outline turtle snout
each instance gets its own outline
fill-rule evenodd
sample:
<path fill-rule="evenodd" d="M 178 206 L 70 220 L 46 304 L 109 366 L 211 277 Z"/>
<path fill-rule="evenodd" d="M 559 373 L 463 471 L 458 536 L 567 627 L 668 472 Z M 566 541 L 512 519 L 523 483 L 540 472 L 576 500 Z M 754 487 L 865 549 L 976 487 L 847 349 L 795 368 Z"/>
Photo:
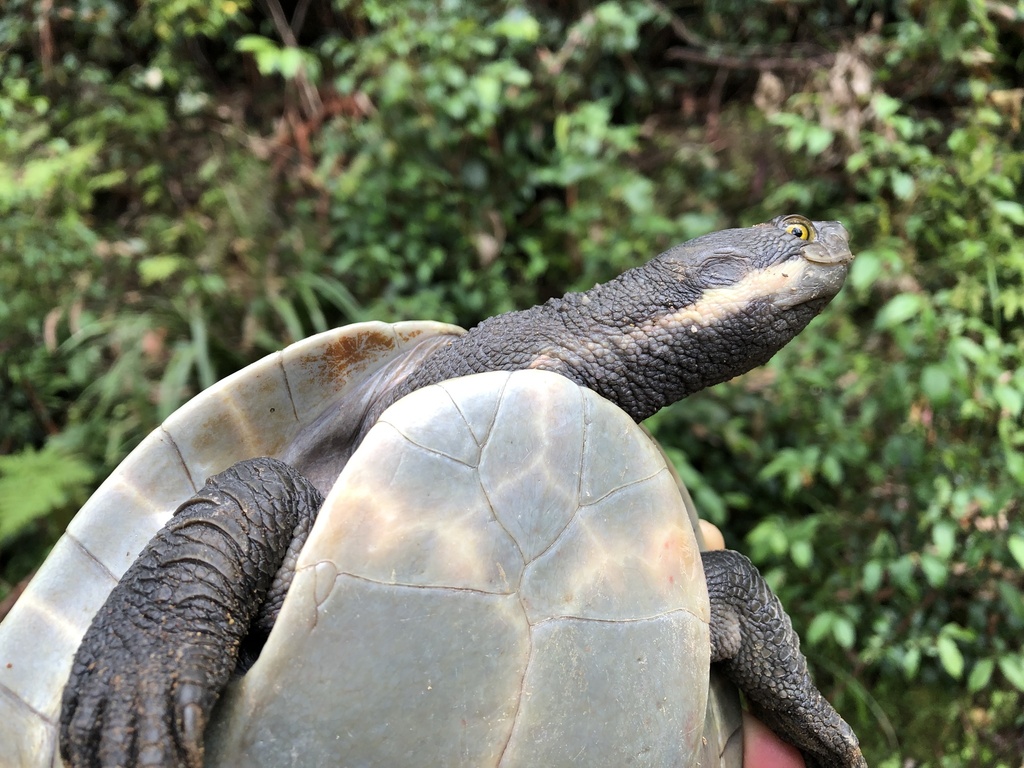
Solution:
<path fill-rule="evenodd" d="M 813 263 L 827 265 L 848 265 L 854 258 L 849 245 L 849 234 L 845 227 L 838 221 L 829 222 L 814 222 L 817 234 L 815 239 L 804 246 L 802 252 L 803 257 Z"/>

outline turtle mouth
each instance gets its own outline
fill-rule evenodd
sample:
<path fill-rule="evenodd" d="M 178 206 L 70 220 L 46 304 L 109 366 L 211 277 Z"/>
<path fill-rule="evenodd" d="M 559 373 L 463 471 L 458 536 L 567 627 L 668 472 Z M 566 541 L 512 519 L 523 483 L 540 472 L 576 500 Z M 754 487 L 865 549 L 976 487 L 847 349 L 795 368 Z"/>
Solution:
<path fill-rule="evenodd" d="M 847 277 L 849 261 L 814 261 L 808 258 L 801 258 L 794 267 L 788 268 L 788 279 L 784 287 L 775 294 L 773 304 L 782 309 L 789 309 L 804 304 L 822 299 L 830 300 L 838 293 Z"/>

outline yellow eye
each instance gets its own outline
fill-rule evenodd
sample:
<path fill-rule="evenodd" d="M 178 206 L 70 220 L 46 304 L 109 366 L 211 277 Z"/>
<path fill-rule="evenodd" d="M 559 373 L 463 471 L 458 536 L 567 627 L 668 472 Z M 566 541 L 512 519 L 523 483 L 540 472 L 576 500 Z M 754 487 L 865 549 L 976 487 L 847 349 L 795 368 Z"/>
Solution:
<path fill-rule="evenodd" d="M 809 230 L 804 225 L 797 223 L 786 225 L 786 231 L 791 234 L 803 240 L 809 240 Z"/>
<path fill-rule="evenodd" d="M 788 233 L 806 241 L 810 241 L 814 239 L 815 233 L 812 224 L 808 220 L 801 216 L 794 216 L 783 222 L 782 227 Z"/>

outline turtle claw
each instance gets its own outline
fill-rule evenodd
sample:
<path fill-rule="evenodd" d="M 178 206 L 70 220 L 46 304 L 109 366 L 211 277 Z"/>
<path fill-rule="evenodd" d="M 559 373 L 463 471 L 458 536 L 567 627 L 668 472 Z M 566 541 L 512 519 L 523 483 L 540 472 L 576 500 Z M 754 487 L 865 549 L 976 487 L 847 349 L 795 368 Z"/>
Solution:
<path fill-rule="evenodd" d="M 84 636 L 63 696 L 60 729 L 60 750 L 65 762 L 73 768 L 101 768 L 132 765 L 148 768 L 199 768 L 202 764 L 202 708 L 212 708 L 217 690 L 213 682 L 206 693 L 192 683 L 183 685 L 182 654 L 195 654 L 193 634 L 173 622 L 153 623 L 139 607 L 145 596 L 146 577 L 125 579 L 113 592 Z M 180 718 L 174 716 L 184 708 L 176 704 L 184 698 L 185 710 L 196 710 Z M 219 652 L 230 658 L 230 651 L 223 649 Z"/>
<path fill-rule="evenodd" d="M 198 704 L 190 703 L 183 708 L 181 721 L 182 723 L 181 731 L 183 739 L 187 743 L 199 743 L 205 728 L 205 718 Z"/>
<path fill-rule="evenodd" d="M 215 697 L 195 683 L 184 683 L 179 688 L 176 695 L 176 714 L 174 721 L 177 731 L 175 741 L 181 753 L 184 765 L 197 768 L 201 768 L 203 763 L 205 730 Z"/>
<path fill-rule="evenodd" d="M 131 765 L 146 768 L 201 768 L 203 761 L 204 708 L 209 709 L 216 697 L 215 692 L 203 692 L 194 684 L 181 685 L 179 663 L 172 653 L 152 653 L 147 643 L 132 646 L 110 643 L 95 650 L 94 639 L 87 633 L 83 647 L 88 649 L 89 663 L 77 663 L 65 691 L 61 720 L 61 755 L 71 768 L 102 768 Z"/>
<path fill-rule="evenodd" d="M 99 735 L 98 756 L 97 765 L 106 766 L 124 766 L 136 764 L 136 733 L 131 723 L 134 700 L 132 696 L 126 700 L 122 699 L 115 703 L 110 701 L 107 711 L 107 716 L 103 718 L 103 729 Z"/>
<path fill-rule="evenodd" d="M 70 705 L 65 695 L 64 718 L 61 730 L 61 756 L 67 764 L 74 766 L 90 766 L 99 764 L 97 752 L 99 741 L 93 737 L 92 728 L 103 720 L 102 701 L 97 699 L 82 701 L 77 695 Z"/>
<path fill-rule="evenodd" d="M 752 710 L 757 717 L 785 740 L 798 746 L 804 758 L 806 768 L 867 768 L 867 763 L 863 755 L 857 738 L 852 729 L 818 693 L 818 701 L 804 702 L 788 709 L 753 705 Z"/>

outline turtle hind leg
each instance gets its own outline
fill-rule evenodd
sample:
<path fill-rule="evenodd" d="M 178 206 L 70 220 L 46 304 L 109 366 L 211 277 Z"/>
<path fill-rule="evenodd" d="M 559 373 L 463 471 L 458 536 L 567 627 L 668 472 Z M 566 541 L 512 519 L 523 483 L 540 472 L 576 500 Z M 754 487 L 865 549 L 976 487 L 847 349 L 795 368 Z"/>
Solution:
<path fill-rule="evenodd" d="M 315 491 L 316 495 L 312 503 L 317 506 L 309 508 L 314 514 L 300 514 L 287 549 L 266 595 L 246 634 L 241 641 L 235 673 L 243 676 L 258 659 L 273 627 L 276 623 L 280 611 L 295 574 L 299 554 L 308 537 L 315 519 L 315 513 L 322 503 L 322 497 Z M 298 478 L 302 475 L 295 473 Z"/>
<path fill-rule="evenodd" d="M 301 518 L 316 516 L 323 498 L 311 483 L 289 466 L 270 458 L 244 460 L 209 481 L 192 499 L 182 504 L 123 576 L 93 620 L 77 652 L 63 698 L 60 726 L 60 754 L 77 768 L 88 768 L 137 762 L 148 766 L 197 768 L 202 764 L 203 734 L 209 713 L 234 669 L 240 645 L 289 552 Z"/>
<path fill-rule="evenodd" d="M 730 550 L 701 552 L 711 603 L 711 657 L 744 694 L 754 714 L 783 739 L 801 750 L 809 766 L 825 768 L 867 768 L 857 738 L 850 727 L 824 698 L 809 677 L 806 660 L 800 651 L 798 638 L 781 604 L 750 560 L 741 554 Z"/>

